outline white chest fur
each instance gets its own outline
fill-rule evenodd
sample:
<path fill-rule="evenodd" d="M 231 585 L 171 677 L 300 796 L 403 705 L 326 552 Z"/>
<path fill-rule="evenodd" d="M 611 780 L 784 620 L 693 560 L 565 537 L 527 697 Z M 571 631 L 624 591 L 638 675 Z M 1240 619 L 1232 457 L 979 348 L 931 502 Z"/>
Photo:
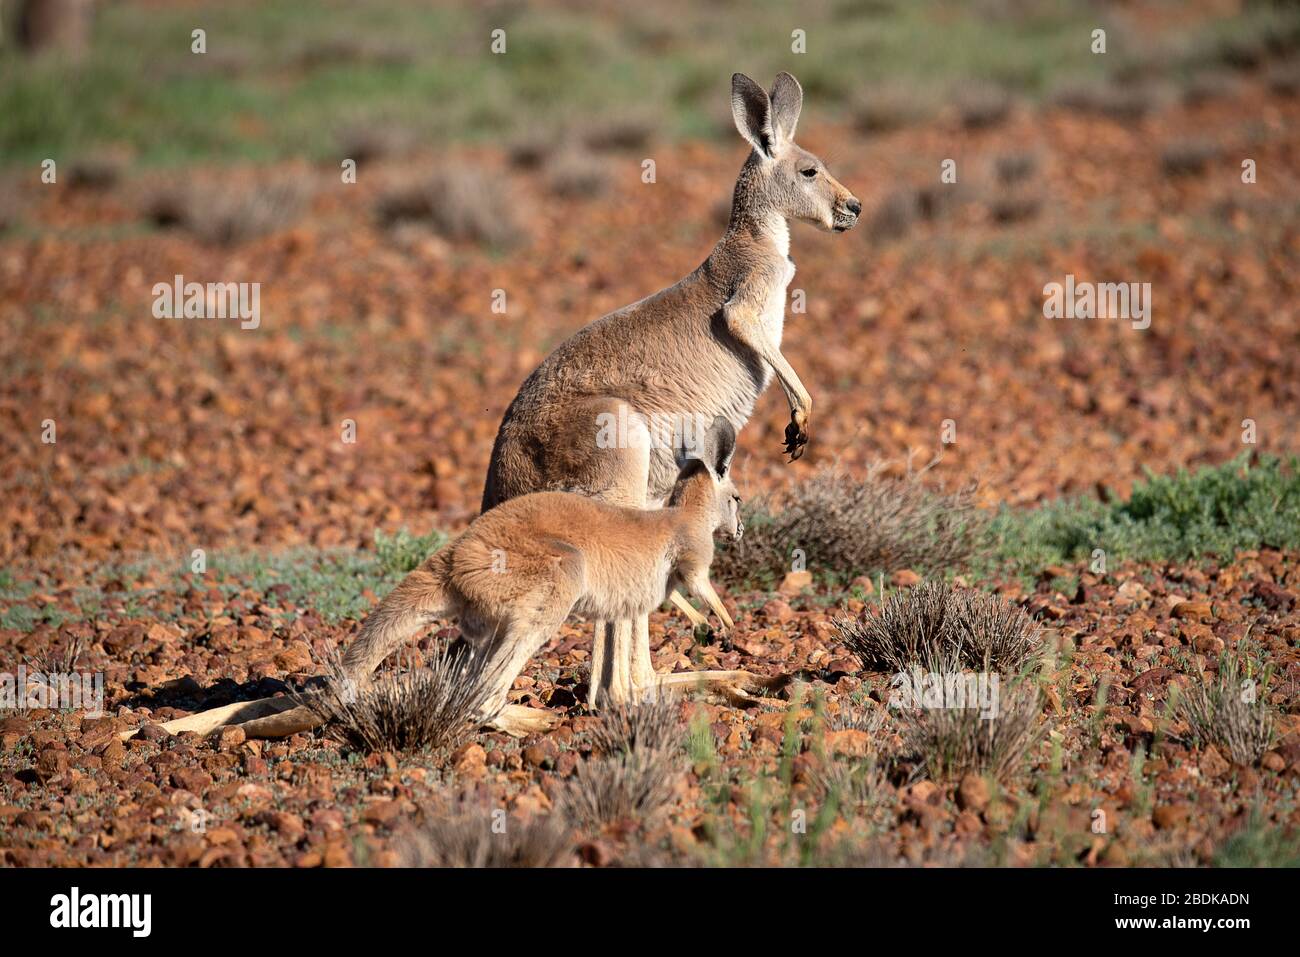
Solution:
<path fill-rule="evenodd" d="M 772 286 L 768 293 L 761 320 L 763 326 L 770 340 L 779 347 L 782 340 L 785 310 L 789 285 L 795 273 L 795 265 L 787 257 L 784 272 L 779 281 Z"/>

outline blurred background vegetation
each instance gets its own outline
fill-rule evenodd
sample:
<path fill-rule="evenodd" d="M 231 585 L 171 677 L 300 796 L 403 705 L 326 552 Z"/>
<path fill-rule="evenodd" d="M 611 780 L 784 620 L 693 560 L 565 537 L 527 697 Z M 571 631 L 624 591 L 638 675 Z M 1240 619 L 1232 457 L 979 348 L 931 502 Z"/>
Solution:
<path fill-rule="evenodd" d="M 850 119 L 871 130 L 920 118 L 957 96 L 996 111 L 998 97 L 1093 99 L 1121 110 L 1131 90 L 1162 84 L 1182 86 L 1226 68 L 1256 65 L 1300 46 L 1300 10 L 1295 3 L 1175 0 L 1138 7 L 1094 0 L 817 0 L 794 3 L 669 0 L 627 6 L 610 0 L 449 4 L 391 0 L 275 0 L 193 0 L 1 0 L 6 28 L 0 51 L 0 163 L 29 164 L 49 155 L 118 149 L 144 165 L 332 157 L 361 138 L 400 138 L 412 148 L 506 137 L 530 129 L 550 132 L 577 121 L 618 122 L 629 136 L 648 126 L 659 136 L 713 136 L 730 128 L 718 78 L 739 69 L 764 78 L 781 69 L 794 70 L 826 116 Z M 1107 56 L 1093 56 L 1085 40 L 1097 26 L 1107 31 Z M 506 30 L 507 55 L 485 56 L 493 29 Z M 805 30 L 808 56 L 790 52 L 792 30 Z M 191 53 L 193 30 L 206 30 L 206 53 Z"/>

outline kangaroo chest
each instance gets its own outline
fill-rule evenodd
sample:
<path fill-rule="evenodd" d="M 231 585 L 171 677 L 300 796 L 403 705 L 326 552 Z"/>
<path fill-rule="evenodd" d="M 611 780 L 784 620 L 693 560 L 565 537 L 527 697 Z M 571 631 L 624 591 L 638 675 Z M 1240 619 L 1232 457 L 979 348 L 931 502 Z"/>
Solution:
<path fill-rule="evenodd" d="M 778 348 L 782 341 L 785 313 L 789 286 L 796 272 L 794 262 L 787 257 L 783 271 L 778 281 L 773 283 L 768 293 L 765 305 L 761 314 L 760 322 L 769 338 Z M 767 379 L 770 382 L 771 374 L 769 369 Z"/>

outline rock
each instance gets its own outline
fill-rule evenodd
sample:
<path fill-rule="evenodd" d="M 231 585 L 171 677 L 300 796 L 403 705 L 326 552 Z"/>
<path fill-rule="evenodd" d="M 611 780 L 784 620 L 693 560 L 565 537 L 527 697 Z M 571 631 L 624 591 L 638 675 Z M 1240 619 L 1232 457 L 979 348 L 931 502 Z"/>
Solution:
<path fill-rule="evenodd" d="M 558 751 L 554 743 L 544 738 L 523 748 L 522 756 L 526 765 L 540 769 L 545 769 L 552 766 Z"/>
<path fill-rule="evenodd" d="M 362 819 L 369 823 L 389 827 L 402 817 L 403 809 L 401 802 L 392 800 L 378 800 L 368 804 L 362 814 Z"/>
<path fill-rule="evenodd" d="M 486 753 L 482 746 L 474 742 L 470 742 L 457 749 L 452 756 L 453 766 L 456 772 L 465 775 L 474 776 L 481 775 L 486 767 Z"/>
<path fill-rule="evenodd" d="M 66 750 L 51 748 L 46 748 L 39 753 L 36 763 L 37 770 L 43 779 L 52 778 L 66 771 L 69 765 L 69 755 Z"/>
<path fill-rule="evenodd" d="M 1183 803 L 1168 805 L 1162 805 L 1156 808 L 1152 815 L 1152 820 L 1156 828 L 1163 830 L 1169 830 L 1185 825 L 1190 819 L 1192 808 L 1190 804 Z"/>
<path fill-rule="evenodd" d="M 1102 852 L 1100 856 L 1101 863 L 1106 866 L 1119 867 L 1128 867 L 1130 863 L 1130 856 L 1124 845 L 1118 841 L 1112 841 Z"/>
<path fill-rule="evenodd" d="M 321 808 L 312 813 L 310 822 L 313 829 L 327 832 L 342 831 L 345 824 L 344 814 L 335 808 Z"/>
<path fill-rule="evenodd" d="M 860 589 L 864 595 L 870 595 L 875 593 L 875 586 L 871 578 L 867 576 L 858 576 L 852 580 L 851 586 Z"/>
<path fill-rule="evenodd" d="M 763 605 L 761 612 L 766 619 L 780 623 L 786 623 L 794 618 L 794 613 L 789 604 L 781 599 L 773 599 Z"/>
<path fill-rule="evenodd" d="M 1269 751 L 1264 754 L 1261 759 L 1261 764 L 1265 769 L 1276 772 L 1282 772 L 1286 768 L 1286 763 L 1282 756 L 1276 751 Z"/>
<path fill-rule="evenodd" d="M 1149 591 L 1139 582 L 1135 580 L 1129 580 L 1121 584 L 1117 591 L 1118 597 L 1127 601 L 1134 602 L 1144 602 L 1150 600 L 1151 596 Z"/>
<path fill-rule="evenodd" d="M 828 751 L 832 754 L 838 754 L 853 757 L 865 757 L 872 752 L 872 743 L 870 735 L 865 731 L 857 729 L 845 729 L 836 731 L 829 731 L 825 733 L 825 744 Z"/>
<path fill-rule="evenodd" d="M 811 586 L 813 582 L 812 572 L 805 570 L 803 571 L 793 571 L 786 574 L 779 586 L 778 591 L 784 595 L 797 595 L 804 589 Z"/>
<path fill-rule="evenodd" d="M 337 841 L 327 845 L 324 852 L 323 861 L 324 866 L 328 868 L 350 867 L 352 862 L 345 846 Z"/>
<path fill-rule="evenodd" d="M 1199 767 L 1202 774 L 1209 779 L 1217 779 L 1227 774 L 1230 769 L 1229 763 L 1222 757 L 1214 746 L 1210 745 L 1204 749 L 1199 762 Z"/>
<path fill-rule="evenodd" d="M 117 770 L 123 767 L 126 754 L 126 749 L 123 743 L 117 739 L 113 739 L 106 744 L 100 753 L 102 765 L 105 770 Z"/>
<path fill-rule="evenodd" d="M 254 819 L 257 823 L 264 824 L 290 840 L 296 840 L 305 833 L 305 827 L 301 819 L 297 816 L 288 812 L 275 810 L 268 810 L 258 813 Z"/>
<path fill-rule="evenodd" d="M 991 795 L 989 786 L 983 777 L 969 772 L 961 780 L 957 794 L 958 805 L 964 810 L 969 810 L 977 813 L 982 812 L 989 803 Z"/>
<path fill-rule="evenodd" d="M 923 803 L 929 803 L 936 799 L 940 792 L 936 784 L 928 779 L 925 779 L 912 784 L 908 791 L 909 797 Z"/>
<path fill-rule="evenodd" d="M 1196 601 L 1183 601 L 1176 604 L 1171 610 L 1172 617 L 1182 620 L 1189 620 L 1207 622 L 1213 619 L 1212 609 L 1209 603 Z"/>
<path fill-rule="evenodd" d="M 171 735 L 157 723 L 149 722 L 142 726 L 137 735 L 141 740 L 157 743 L 166 740 Z"/>
<path fill-rule="evenodd" d="M 891 575 L 889 580 L 891 585 L 898 588 L 905 588 L 914 586 L 920 583 L 922 579 L 919 573 L 910 569 L 897 570 Z"/>
<path fill-rule="evenodd" d="M 196 795 L 202 795 L 213 783 L 212 776 L 196 768 L 177 768 L 171 772 L 170 779 L 172 786 Z"/>
<path fill-rule="evenodd" d="M 1217 656 L 1223 652 L 1225 645 L 1224 641 L 1216 635 L 1210 634 L 1197 637 L 1192 644 L 1196 652 L 1209 656 Z"/>
<path fill-rule="evenodd" d="M 228 726 L 220 729 L 213 735 L 214 743 L 221 752 L 230 752 L 240 747 L 246 740 L 246 733 L 240 726 Z"/>
<path fill-rule="evenodd" d="M 310 647 L 303 641 L 299 640 L 293 642 L 283 651 L 275 655 L 274 661 L 277 667 L 286 672 L 295 672 L 310 671 L 314 665 Z"/>

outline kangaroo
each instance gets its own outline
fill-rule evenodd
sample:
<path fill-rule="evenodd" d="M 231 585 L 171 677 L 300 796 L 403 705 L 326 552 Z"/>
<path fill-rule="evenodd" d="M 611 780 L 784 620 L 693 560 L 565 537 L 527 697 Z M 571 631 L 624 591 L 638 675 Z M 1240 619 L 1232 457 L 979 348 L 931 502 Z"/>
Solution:
<path fill-rule="evenodd" d="M 569 492 L 542 492 L 519 496 L 479 516 L 465 531 L 404 578 L 373 611 L 343 657 L 343 676 L 361 685 L 369 681 L 379 664 L 406 640 L 436 620 L 459 616 L 463 639 L 480 662 L 484 703 L 475 719 L 516 735 L 552 727 L 554 716 L 534 709 L 508 707 L 508 691 L 526 663 L 553 635 L 571 612 L 615 621 L 649 614 L 677 586 L 707 603 L 728 630 L 735 625 L 709 580 L 716 531 L 736 541 L 743 533 L 739 498 L 729 471 L 737 439 L 730 421 L 720 416 L 700 441 L 701 458 L 685 459 L 664 509 L 646 510 L 621 506 Z M 317 726 L 321 719 L 309 708 L 284 699 L 265 699 L 213 709 L 163 726 L 174 734 L 186 729 L 206 733 L 235 719 L 250 737 L 280 737 Z M 737 672 L 717 672 L 710 678 L 689 672 L 662 676 L 655 690 L 713 684 L 738 697 L 781 683 Z"/>
<path fill-rule="evenodd" d="M 792 415 L 785 432 L 785 452 L 797 460 L 807 444 L 812 398 L 781 351 L 786 291 L 795 270 L 789 255 L 789 220 L 804 221 L 827 231 L 844 232 L 856 224 L 862 204 L 827 171 L 822 161 L 793 142 L 802 104 L 802 89 L 793 75 L 779 73 L 769 94 L 746 75 L 732 75 L 732 112 L 736 127 L 751 149 L 736 182 L 728 227 L 700 267 L 674 285 L 590 323 L 564 342 L 529 376 L 504 414 L 493 448 L 482 503 L 484 513 L 520 495 L 555 489 L 576 491 L 625 506 L 653 509 L 669 496 L 687 431 L 676 426 L 682 419 L 725 417 L 738 433 L 774 375 L 785 393 Z M 630 701 L 644 696 L 656 682 L 650 655 L 647 615 L 597 623 L 589 704 Z M 624 442 L 598 441 L 604 423 L 612 419 L 629 424 Z"/>
<path fill-rule="evenodd" d="M 528 660 L 551 638 L 571 612 L 608 621 L 646 616 L 678 586 L 708 604 L 728 630 L 735 625 L 709 580 L 716 531 L 735 541 L 743 535 L 739 498 L 729 471 L 737 437 L 729 421 L 720 416 L 702 439 L 701 457 L 684 461 L 664 508 L 652 510 L 625 507 L 569 492 L 539 492 L 520 496 L 480 515 L 462 535 L 425 561 L 395 588 L 374 611 L 342 660 L 345 674 L 364 681 L 393 650 L 433 621 L 459 616 L 462 636 L 476 655 L 485 655 L 482 673 L 487 694 L 479 721 L 492 724 L 507 704 L 507 693 Z M 662 676 L 659 688 L 699 683 L 697 673 Z"/>

